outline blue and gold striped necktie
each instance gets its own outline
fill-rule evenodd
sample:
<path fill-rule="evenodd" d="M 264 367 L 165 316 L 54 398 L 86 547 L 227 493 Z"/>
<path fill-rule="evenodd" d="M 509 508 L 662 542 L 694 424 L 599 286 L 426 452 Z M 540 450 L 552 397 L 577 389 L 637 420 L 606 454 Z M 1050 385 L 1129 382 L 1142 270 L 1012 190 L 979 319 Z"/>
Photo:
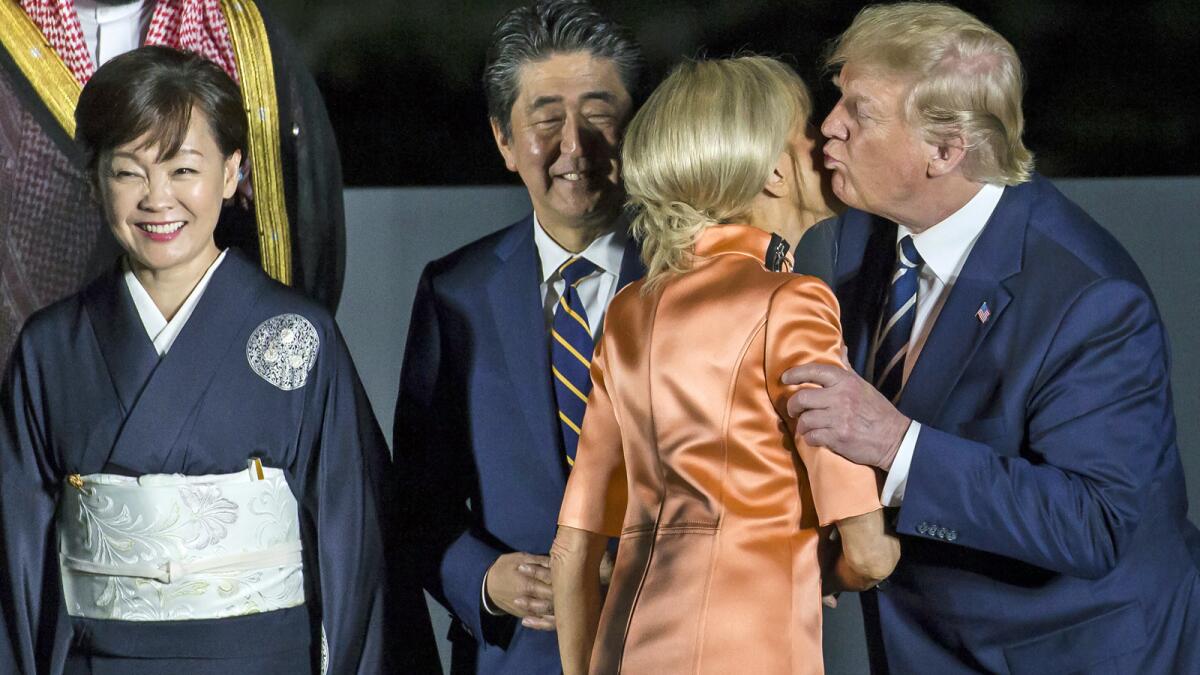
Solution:
<path fill-rule="evenodd" d="M 588 396 L 591 388 L 590 365 L 594 344 L 586 312 L 578 290 L 578 283 L 598 270 L 597 266 L 584 258 L 576 256 L 569 259 L 557 271 L 566 284 L 555 309 L 551 330 L 551 361 L 557 405 L 557 411 L 567 463 L 573 466 Z"/>

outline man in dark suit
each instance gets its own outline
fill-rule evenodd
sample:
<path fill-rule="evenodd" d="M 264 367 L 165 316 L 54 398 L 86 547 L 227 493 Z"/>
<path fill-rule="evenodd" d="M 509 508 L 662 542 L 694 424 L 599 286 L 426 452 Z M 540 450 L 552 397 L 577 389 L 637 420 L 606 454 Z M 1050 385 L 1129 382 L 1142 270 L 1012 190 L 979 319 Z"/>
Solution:
<path fill-rule="evenodd" d="M 902 558 L 892 577 L 862 599 L 874 672 L 1200 673 L 1200 582 L 1187 540 L 1196 533 L 1189 521 L 1171 402 L 1168 339 L 1150 290 L 1132 259 L 1110 235 L 1038 175 L 1022 142 L 1021 67 L 1012 46 L 992 29 L 953 6 L 911 3 L 867 8 L 839 39 L 829 60 L 843 95 L 822 126 L 834 190 L 851 209 L 838 219 L 834 276 L 851 364 L 856 372 L 810 365 L 789 370 L 784 381 L 819 384 L 796 394 L 788 404 L 807 440 L 889 473 L 880 499 L 899 508 L 894 525 L 902 539 Z"/>
<path fill-rule="evenodd" d="M 639 49 L 622 29 L 584 2 L 557 0 L 511 10 L 496 27 L 484 77 L 494 138 L 508 169 L 518 174 L 530 194 L 534 213 L 427 266 L 418 286 L 401 379 L 394 442 L 397 463 L 413 498 L 410 519 L 425 587 L 452 613 L 453 672 L 554 673 L 561 671 L 554 629 L 548 553 L 588 391 L 587 365 L 608 304 L 621 287 L 643 274 L 638 252 L 623 220 L 618 145 L 629 117 L 641 61 Z"/>

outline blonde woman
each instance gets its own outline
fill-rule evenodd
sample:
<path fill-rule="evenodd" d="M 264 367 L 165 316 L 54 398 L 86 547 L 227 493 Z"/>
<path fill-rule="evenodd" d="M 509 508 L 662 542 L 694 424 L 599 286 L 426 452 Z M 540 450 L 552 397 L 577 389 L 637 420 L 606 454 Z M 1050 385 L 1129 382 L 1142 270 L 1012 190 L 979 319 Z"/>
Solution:
<path fill-rule="evenodd" d="M 551 555 L 559 641 L 565 673 L 821 673 L 821 590 L 868 588 L 890 573 L 898 558 L 898 542 L 884 532 L 875 472 L 798 439 L 784 405 L 792 390 L 780 384 L 780 373 L 797 362 L 839 364 L 842 343 L 836 299 L 816 278 L 789 274 L 788 246 L 828 212 L 813 163 L 809 96 L 793 70 L 769 57 L 744 57 L 682 64 L 667 78 L 629 125 L 623 153 L 624 179 L 637 215 L 632 228 L 642 242 L 648 276 L 619 293 L 610 306 L 603 338 L 590 367 L 594 384 Z M 608 538 L 620 536 L 620 549 L 602 614 L 598 566 Z M 837 526 L 836 543 L 822 546 L 829 525 Z M 818 559 L 827 558 L 824 581 Z"/>

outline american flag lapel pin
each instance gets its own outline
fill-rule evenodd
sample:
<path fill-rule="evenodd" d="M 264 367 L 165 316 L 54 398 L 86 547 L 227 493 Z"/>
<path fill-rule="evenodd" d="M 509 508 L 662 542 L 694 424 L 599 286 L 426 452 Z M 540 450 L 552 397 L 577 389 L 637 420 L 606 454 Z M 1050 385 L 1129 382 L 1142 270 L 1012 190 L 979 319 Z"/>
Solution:
<path fill-rule="evenodd" d="M 986 323 L 990 317 L 991 312 L 986 301 L 980 305 L 980 306 L 975 315 L 981 324 L 986 324 Z"/>

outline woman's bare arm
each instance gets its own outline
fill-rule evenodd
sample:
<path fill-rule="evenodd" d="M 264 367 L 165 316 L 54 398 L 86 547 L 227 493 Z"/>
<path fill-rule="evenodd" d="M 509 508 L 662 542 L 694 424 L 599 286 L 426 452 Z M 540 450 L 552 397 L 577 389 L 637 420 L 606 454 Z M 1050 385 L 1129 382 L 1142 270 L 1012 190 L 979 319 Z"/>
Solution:
<path fill-rule="evenodd" d="M 552 581 L 558 640 L 564 675 L 585 675 L 588 671 L 591 653 L 597 631 L 601 608 L 600 565 L 607 543 L 607 536 L 560 525 L 550 553 Z"/>
<path fill-rule="evenodd" d="M 887 531 L 883 510 L 879 509 L 868 513 L 839 520 L 836 524 L 841 545 L 841 552 L 833 567 L 833 588 L 827 583 L 825 593 L 841 590 L 862 591 L 873 587 L 892 573 L 899 559 L 900 553 L 899 539 Z"/>

